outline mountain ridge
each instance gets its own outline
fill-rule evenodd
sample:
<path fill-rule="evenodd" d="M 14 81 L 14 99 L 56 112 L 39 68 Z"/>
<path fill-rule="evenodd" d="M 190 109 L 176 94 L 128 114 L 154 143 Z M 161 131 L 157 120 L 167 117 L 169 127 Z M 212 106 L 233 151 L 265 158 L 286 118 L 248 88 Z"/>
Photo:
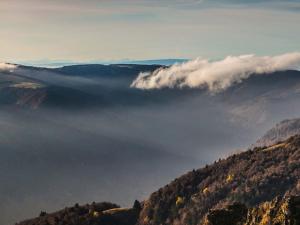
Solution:
<path fill-rule="evenodd" d="M 257 140 L 253 147 L 261 147 L 275 144 L 284 140 L 291 136 L 295 135 L 300 134 L 300 118 L 297 118 L 293 119 L 287 119 L 282 121 L 278 123 L 272 128 L 265 133 L 262 137 Z"/>

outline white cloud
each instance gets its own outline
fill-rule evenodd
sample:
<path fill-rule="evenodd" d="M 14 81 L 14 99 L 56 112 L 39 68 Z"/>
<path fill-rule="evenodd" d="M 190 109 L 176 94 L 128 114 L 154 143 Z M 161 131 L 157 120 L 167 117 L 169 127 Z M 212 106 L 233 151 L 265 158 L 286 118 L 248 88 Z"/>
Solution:
<path fill-rule="evenodd" d="M 8 71 L 6 70 L 10 71 L 16 68 L 17 66 L 12 64 L 8 64 L 6 63 L 0 62 L 0 71 Z"/>
<path fill-rule="evenodd" d="M 175 64 L 169 68 L 159 69 L 151 73 L 141 73 L 131 85 L 131 87 L 142 89 L 178 88 L 188 87 L 191 88 L 200 88 L 207 87 L 212 92 L 218 92 L 226 89 L 235 83 L 239 83 L 253 74 L 266 74 L 278 71 L 282 71 L 290 69 L 297 69 L 300 65 L 300 52 L 296 52 L 275 56 L 265 56 L 261 57 L 253 55 L 229 56 L 222 60 L 212 62 L 205 59 L 197 59 L 181 64 Z"/>

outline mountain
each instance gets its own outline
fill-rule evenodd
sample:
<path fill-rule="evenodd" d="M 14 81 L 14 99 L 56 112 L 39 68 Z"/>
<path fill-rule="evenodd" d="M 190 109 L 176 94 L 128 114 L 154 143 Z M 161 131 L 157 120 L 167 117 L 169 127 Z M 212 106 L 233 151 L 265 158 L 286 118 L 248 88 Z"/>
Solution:
<path fill-rule="evenodd" d="M 126 91 L 121 89 L 115 90 L 118 95 L 124 94 L 124 100 L 126 95 L 133 95 L 134 91 L 128 90 L 131 80 L 143 71 L 153 71 L 161 66 L 131 65 L 78 65 L 76 66 L 71 66 L 54 69 L 41 68 L 22 66 L 17 66 L 14 70 L 6 71 L 0 71 L 0 105 L 17 105 L 23 107 L 27 107 L 36 109 L 42 107 L 62 107 L 66 108 L 71 107 L 74 109 L 88 106 L 91 107 L 109 105 L 113 102 L 111 94 L 113 85 L 119 85 L 125 82 Z M 115 99 L 120 99 L 117 95 Z M 110 99 L 106 98 L 108 94 Z"/>
<path fill-rule="evenodd" d="M 165 66 L 157 65 L 114 64 L 110 65 L 90 64 L 92 65 L 75 65 L 49 69 L 50 68 L 42 68 L 23 66 L 18 66 L 14 69 L 9 71 L 0 71 L 0 105 L 35 109 L 44 108 L 49 109 L 78 110 L 96 108 L 100 109 L 122 106 L 128 107 L 146 105 L 144 104 L 163 103 L 173 101 L 179 97 L 188 95 L 191 91 L 178 92 L 174 90 L 164 90 L 152 93 L 130 88 L 131 83 L 141 72 L 152 71 Z"/>
<path fill-rule="evenodd" d="M 271 121 L 270 125 L 272 125 L 276 122 L 286 118 L 291 118 L 297 116 L 297 113 L 299 105 L 296 99 L 299 99 L 300 95 L 299 89 L 300 85 L 299 80 L 300 71 L 282 71 L 263 75 L 255 75 L 251 76 L 243 82 L 235 84 L 225 91 L 216 96 L 218 98 L 229 107 L 228 111 L 231 115 L 232 120 L 243 124 L 247 123 L 247 126 L 257 125 L 265 123 L 265 121 Z M 290 110 L 281 110 L 287 108 Z"/>
<path fill-rule="evenodd" d="M 152 59 L 148 60 L 123 60 L 107 61 L 95 60 L 82 62 L 78 62 L 69 60 L 48 60 L 28 61 L 21 61 L 16 63 L 29 66 L 43 67 L 54 68 L 66 66 L 80 65 L 93 64 L 104 64 L 108 65 L 115 64 L 130 64 L 151 65 L 163 65 L 167 66 L 172 65 L 176 63 L 183 63 L 188 61 L 188 59 Z"/>
<path fill-rule="evenodd" d="M 273 128 L 268 131 L 259 139 L 257 141 L 254 145 L 254 146 L 261 147 L 270 145 L 275 144 L 297 134 L 300 134 L 300 118 L 295 118 L 297 119 L 290 119 L 284 120 L 277 124 Z"/>
<path fill-rule="evenodd" d="M 216 162 L 201 169 L 194 170 L 176 179 L 169 184 L 155 192 L 146 200 L 142 203 L 141 208 L 137 202 L 133 208 L 120 210 L 115 209 L 108 220 L 103 222 L 108 212 L 101 209 L 94 217 L 89 205 L 84 208 L 78 206 L 67 211 L 67 217 L 63 210 L 55 214 L 43 214 L 39 218 L 23 222 L 18 225 L 48 225 L 63 224 L 67 225 L 71 224 L 84 225 L 88 224 L 109 225 L 116 218 L 123 218 L 115 221 L 115 224 L 146 225 L 174 224 L 203 225 L 250 225 L 273 224 L 283 225 L 287 224 L 296 225 L 300 224 L 300 163 L 300 135 L 289 138 L 279 144 L 261 148 L 258 147 L 239 154 L 235 154 L 225 159 L 221 159 Z M 126 213 L 138 211 L 142 210 L 130 219 L 130 223 L 125 222 Z M 63 215 L 68 219 L 62 222 L 57 215 Z M 115 213 L 121 211 L 122 216 L 118 217 Z M 94 221 L 89 223 L 83 221 Z M 56 216 L 59 219 L 53 220 Z"/>
<path fill-rule="evenodd" d="M 295 136 L 280 144 L 271 146 L 264 148 L 256 148 L 237 155 L 234 155 L 224 160 L 220 160 L 211 165 L 199 170 L 193 171 L 175 180 L 168 185 L 154 193 L 146 201 L 139 220 L 141 225 L 172 224 L 198 224 L 210 210 L 218 209 L 235 202 L 239 202 L 244 204 L 249 207 L 254 207 L 266 201 L 270 201 L 277 196 L 282 196 L 295 195 L 299 194 L 300 166 L 299 162 L 300 158 L 300 136 Z"/>
<path fill-rule="evenodd" d="M 215 105 L 213 110 L 220 110 L 219 106 L 223 108 L 224 115 L 228 116 L 231 121 L 235 123 L 245 124 L 247 126 L 268 125 L 283 118 L 290 118 L 297 114 L 300 108 L 298 101 L 300 97 L 300 71 L 285 71 L 262 75 L 252 75 L 247 79 L 240 83 L 236 83 L 226 90 L 220 93 L 214 94 L 208 92 L 205 88 L 200 90 L 184 88 L 180 90 L 169 89 L 146 91 L 130 88 L 131 83 L 141 72 L 150 72 L 165 66 L 156 65 L 117 64 L 109 65 L 90 64 L 92 65 L 80 65 L 66 66 L 52 69 L 20 66 L 11 71 L 0 71 L 0 97 L 0 105 L 14 105 L 36 109 L 41 108 L 79 109 L 86 108 L 108 108 L 117 106 L 128 107 L 134 107 L 144 105 L 152 105 L 167 104 L 175 102 L 195 101 L 195 104 L 202 105 L 203 108 Z M 289 112 L 283 112 L 280 108 L 290 108 Z M 271 121 L 267 124 L 266 125 L 266 121 Z M 259 127 L 260 130 L 265 127 Z"/>
<path fill-rule="evenodd" d="M 140 64 L 142 65 L 134 64 L 113 64 L 109 65 L 95 64 L 86 64 L 82 65 L 78 65 L 66 66 L 58 68 L 52 69 L 52 71 L 63 74 L 74 76 L 94 77 L 98 77 L 119 78 L 129 78 L 134 79 L 140 72 L 149 71 L 153 71 L 159 68 L 164 66 L 158 64 L 150 65 Z"/>
<path fill-rule="evenodd" d="M 223 92 L 216 94 L 212 94 L 204 89 L 197 90 L 187 89 L 176 90 L 168 89 L 150 91 L 146 91 L 130 88 L 131 83 L 141 72 L 151 72 L 165 66 L 157 65 L 119 64 L 107 65 L 91 64 L 89 65 L 75 65 L 49 69 L 50 68 L 42 68 L 23 66 L 17 66 L 14 70 L 6 71 L 0 71 L 0 105 L 14 105 L 23 106 L 36 109 L 46 107 L 70 108 L 75 109 L 86 107 L 92 108 L 97 107 L 105 108 L 113 106 L 123 106 L 127 107 L 153 104 L 168 103 L 174 101 L 184 101 L 187 99 L 194 99 L 198 101 L 203 105 L 205 101 L 212 102 L 223 107 L 225 112 L 230 116 L 232 121 L 248 123 L 249 124 L 262 124 L 271 116 L 276 116 L 275 121 L 283 117 L 280 113 L 279 107 L 287 107 L 291 108 L 291 114 L 299 109 L 297 102 L 300 94 L 300 71 L 285 71 L 262 75 L 253 75 L 241 83 L 236 83 Z M 285 118 L 291 116 L 286 114 Z"/>
<path fill-rule="evenodd" d="M 155 60 L 141 60 L 123 61 L 122 63 L 130 64 L 134 64 L 151 65 L 161 65 L 168 66 L 173 65 L 177 63 L 184 63 L 188 61 L 188 59 L 155 59 L 157 60 L 153 59 Z"/>

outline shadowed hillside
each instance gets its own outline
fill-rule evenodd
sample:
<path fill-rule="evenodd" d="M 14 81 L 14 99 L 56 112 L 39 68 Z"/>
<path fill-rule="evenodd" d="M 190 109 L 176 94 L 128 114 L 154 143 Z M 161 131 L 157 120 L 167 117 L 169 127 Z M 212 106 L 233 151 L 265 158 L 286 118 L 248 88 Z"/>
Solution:
<path fill-rule="evenodd" d="M 131 225 L 135 223 L 138 216 L 140 210 L 140 206 L 138 202 L 136 202 L 133 208 L 120 208 L 118 205 L 104 202 L 105 203 L 96 203 L 88 204 L 81 206 L 76 204 L 72 207 L 67 207 L 60 211 L 54 213 L 48 214 L 45 212 L 41 212 L 38 218 L 22 222 L 16 225 L 80 225 Z"/>

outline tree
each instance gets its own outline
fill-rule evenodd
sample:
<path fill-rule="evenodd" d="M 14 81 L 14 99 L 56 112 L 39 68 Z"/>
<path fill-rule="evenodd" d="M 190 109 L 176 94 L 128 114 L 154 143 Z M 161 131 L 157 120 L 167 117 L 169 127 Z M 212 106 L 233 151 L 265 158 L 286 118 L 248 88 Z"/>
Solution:
<path fill-rule="evenodd" d="M 141 206 L 140 202 L 137 200 L 135 200 L 133 206 L 133 208 L 137 210 L 141 210 L 142 207 Z"/>

